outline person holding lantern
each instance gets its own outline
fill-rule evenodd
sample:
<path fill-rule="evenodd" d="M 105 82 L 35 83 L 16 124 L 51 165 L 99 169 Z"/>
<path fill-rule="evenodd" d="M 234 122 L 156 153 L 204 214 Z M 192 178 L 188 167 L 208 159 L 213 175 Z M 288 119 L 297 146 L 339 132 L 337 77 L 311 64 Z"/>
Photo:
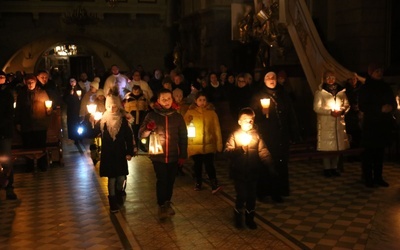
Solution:
<path fill-rule="evenodd" d="M 221 188 L 217 181 L 214 163 L 214 158 L 217 151 L 222 153 L 222 138 L 220 125 L 218 116 L 213 105 L 207 101 L 206 93 L 199 91 L 195 97 L 194 103 L 191 104 L 184 116 L 185 121 L 187 125 L 193 124 L 195 128 L 195 135 L 188 140 L 188 156 L 191 156 L 194 162 L 195 182 L 194 190 L 199 192 L 202 188 L 202 174 L 203 162 L 211 184 L 213 194 L 217 193 Z"/>
<path fill-rule="evenodd" d="M 350 147 L 348 137 L 346 133 L 345 122 L 344 118 L 350 107 L 344 87 L 336 83 L 335 73 L 330 70 L 326 70 L 323 75 L 323 82 L 315 93 L 313 106 L 317 116 L 317 151 L 339 151 L 347 149 Z M 339 161 L 339 156 L 337 155 L 323 158 L 324 177 L 341 176 L 337 169 Z"/>
<path fill-rule="evenodd" d="M 50 124 L 51 120 L 52 104 L 46 91 L 41 89 L 36 85 L 38 80 L 34 75 L 29 74 L 25 76 L 25 81 L 26 87 L 20 90 L 17 98 L 15 112 L 15 122 L 17 131 L 21 132 L 21 136 L 24 148 L 45 148 L 47 139 L 47 130 Z M 43 171 L 47 171 L 47 159 L 45 154 L 40 158 L 38 160 L 38 166 Z M 30 172 L 34 170 L 34 160 L 27 160 L 27 172 Z M 47 108 L 46 102 L 49 103 Z"/>
<path fill-rule="evenodd" d="M 159 207 L 158 215 L 160 220 L 164 220 L 170 215 L 174 215 L 175 211 L 171 206 L 171 200 L 173 192 L 173 188 L 179 165 L 182 165 L 187 157 L 187 146 L 188 144 L 187 129 L 184 119 L 177 111 L 176 103 L 174 104 L 171 90 L 165 89 L 161 89 L 157 95 L 157 102 L 154 103 L 153 110 L 147 114 L 139 130 L 139 133 L 142 139 L 149 138 L 149 153 L 155 172 L 157 180 L 156 185 L 156 189 L 157 203 Z"/>
<path fill-rule="evenodd" d="M 110 208 L 110 212 L 115 213 L 123 206 L 125 193 L 126 176 L 129 174 L 127 161 L 130 161 L 133 156 L 137 155 L 137 150 L 133 133 L 123 108 L 119 97 L 115 95 L 108 95 L 106 98 L 106 111 L 101 118 L 97 117 L 93 114 L 89 117 L 93 125 L 97 118 L 97 121 L 93 129 L 94 130 L 101 134 L 102 143 L 101 148 L 101 154 L 99 172 L 101 177 L 108 177 L 108 197 Z"/>
<path fill-rule="evenodd" d="M 231 175 L 233 179 L 236 193 L 235 209 L 234 210 L 235 225 L 238 229 L 243 227 L 243 209 L 246 208 L 245 217 L 245 224 L 251 229 L 256 229 L 257 225 L 254 221 L 255 210 L 257 191 L 257 183 L 259 176 L 261 166 L 273 172 L 271 155 L 264 142 L 257 130 L 253 128 L 255 113 L 251 108 L 247 107 L 239 110 L 238 121 L 240 128 L 234 132 L 229 136 L 225 145 L 224 153 L 231 159 L 230 169 Z"/>
<path fill-rule="evenodd" d="M 283 202 L 282 196 L 286 196 L 290 195 L 288 162 L 289 158 L 289 147 L 291 142 L 295 142 L 301 139 L 299 132 L 297 121 L 290 96 L 285 90 L 283 86 L 277 83 L 277 75 L 273 72 L 268 72 L 264 78 L 264 85 L 252 96 L 251 106 L 255 112 L 255 122 L 261 135 L 271 154 L 277 175 L 272 177 L 268 171 L 262 170 L 260 174 L 260 178 L 258 184 L 258 198 L 263 201 L 267 196 L 271 196 L 275 202 Z"/>

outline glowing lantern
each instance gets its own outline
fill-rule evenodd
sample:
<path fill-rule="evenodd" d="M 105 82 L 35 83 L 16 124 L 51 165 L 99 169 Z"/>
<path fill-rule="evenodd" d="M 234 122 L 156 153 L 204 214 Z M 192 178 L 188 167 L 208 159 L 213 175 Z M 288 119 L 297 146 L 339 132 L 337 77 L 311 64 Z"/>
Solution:
<path fill-rule="evenodd" d="M 50 100 L 46 100 L 45 102 L 45 106 L 48 110 L 49 109 L 52 107 L 52 101 Z"/>
<path fill-rule="evenodd" d="M 154 133 L 156 132 L 151 132 L 149 138 L 149 154 L 152 155 L 163 154 L 163 149 L 161 144 L 160 141 L 158 134 Z"/>
<path fill-rule="evenodd" d="M 252 138 L 253 137 L 249 134 L 247 133 L 243 133 L 239 135 L 239 142 L 244 146 L 248 146 Z"/>
<path fill-rule="evenodd" d="M 97 106 L 96 104 L 89 104 L 88 106 L 87 104 L 87 109 L 90 114 L 94 114 L 96 112 Z"/>
<path fill-rule="evenodd" d="M 193 123 L 194 122 L 190 122 L 189 126 L 187 127 L 188 137 L 189 138 L 194 138 L 196 135 L 196 129 Z"/>
<path fill-rule="evenodd" d="M 80 100 L 81 99 L 82 91 L 81 90 L 77 90 L 76 92 L 79 99 Z"/>

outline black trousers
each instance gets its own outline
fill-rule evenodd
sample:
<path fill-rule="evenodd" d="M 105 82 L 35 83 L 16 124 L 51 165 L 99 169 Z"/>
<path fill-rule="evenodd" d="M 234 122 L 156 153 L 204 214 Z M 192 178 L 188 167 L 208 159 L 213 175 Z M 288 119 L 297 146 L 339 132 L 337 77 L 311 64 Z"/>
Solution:
<path fill-rule="evenodd" d="M 160 207 L 162 204 L 163 206 L 166 201 L 171 201 L 175 179 L 177 172 L 178 166 L 177 162 L 170 163 L 166 163 L 158 162 L 153 161 L 153 165 L 155 172 L 157 180 L 156 183 L 156 189 L 157 203 Z"/>
<path fill-rule="evenodd" d="M 373 180 L 378 181 L 382 180 L 383 164 L 385 147 L 373 148 L 365 147 L 362 156 L 362 168 L 364 180 L 367 182 L 372 182 Z"/>
<path fill-rule="evenodd" d="M 205 169 L 210 180 L 216 179 L 216 172 L 214 164 L 214 156 L 213 152 L 208 154 L 201 154 L 193 155 L 192 158 L 194 162 L 194 169 L 196 182 L 200 184 L 202 183 L 202 172 L 203 164 L 204 162 L 205 168 Z"/>
<path fill-rule="evenodd" d="M 256 201 L 257 185 L 257 181 L 251 181 L 235 180 L 234 184 L 236 193 L 235 209 L 240 210 L 246 208 L 247 211 L 251 211 L 255 210 Z"/>

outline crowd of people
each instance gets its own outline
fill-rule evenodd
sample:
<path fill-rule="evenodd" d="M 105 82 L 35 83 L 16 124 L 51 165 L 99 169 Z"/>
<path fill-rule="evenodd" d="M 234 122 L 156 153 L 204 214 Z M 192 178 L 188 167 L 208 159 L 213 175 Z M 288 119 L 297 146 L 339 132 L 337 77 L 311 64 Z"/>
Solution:
<path fill-rule="evenodd" d="M 182 166 L 189 156 L 193 161 L 194 191 L 203 190 L 203 164 L 208 177 L 212 194 L 218 193 L 221 189 L 214 164 L 216 153 L 224 154 L 230 161 L 231 176 L 234 181 L 237 195 L 234 212 L 236 227 L 243 228 L 242 217 L 245 208 L 245 224 L 252 229 L 258 228 L 254 221 L 256 199 L 266 203 L 270 197 L 275 202 L 284 202 L 284 197 L 290 195 L 289 164 L 291 144 L 302 140 L 294 106 L 296 96 L 291 86 L 287 84 L 287 74 L 283 71 L 253 75 L 246 72 L 235 74 L 221 64 L 220 72 L 196 71 L 191 67 L 182 71 L 174 69 L 164 74 L 161 69 L 155 69 L 152 74 L 146 73 L 140 65 L 131 72 L 122 73 L 117 65 L 112 65 L 108 77 L 95 77 L 90 81 L 86 72 L 82 72 L 78 77 L 71 77 L 61 93 L 44 70 L 18 78 L 8 78 L 4 72 L 0 72 L 1 117 L 0 128 L 0 153 L 5 156 L 11 156 L 11 140 L 14 127 L 21 134 L 24 146 L 28 148 L 42 147 L 45 142 L 51 110 L 60 107 L 66 110 L 68 138 L 78 145 L 83 137 L 78 128 L 86 124 L 86 137 L 101 138 L 101 155 L 92 156 L 95 164 L 100 161 L 100 176 L 108 178 L 110 212 L 117 212 L 123 204 L 126 195 L 124 190 L 128 173 L 127 162 L 140 151 L 147 152 L 153 164 L 156 176 L 156 198 L 159 208 L 158 219 L 163 220 L 175 214 L 172 204 L 173 186 L 177 175 L 185 175 Z M 324 73 L 322 82 L 314 96 L 314 110 L 317 116 L 316 147 L 318 151 L 340 151 L 353 147 L 365 147 L 361 162 L 366 187 L 389 186 L 382 176 L 384 147 L 389 143 L 394 111 L 398 110 L 394 93 L 382 79 L 383 67 L 376 65 L 370 65 L 366 79 L 356 75 L 343 84 L 336 82 L 335 72 L 329 70 Z M 222 102 L 228 102 L 230 114 L 237 123 L 240 127 L 226 138 L 222 136 L 219 115 L 215 106 Z M 322 160 L 324 177 L 341 176 L 338 168 L 340 153 Z M 7 176 L 7 199 L 17 199 L 13 189 L 12 169 Z M 43 159 L 38 162 L 41 170 L 46 172 L 47 164 Z M 188 125 L 196 128 L 193 135 L 188 135 Z M 52 108 L 45 107 L 45 100 L 52 100 Z M 32 163 L 27 163 L 27 171 L 32 171 Z M 98 145 L 92 144 L 91 149 L 96 152 Z M 5 166 L 12 164 L 5 160 L 0 163 Z M 160 148 L 156 153 L 154 143 L 158 144 Z"/>

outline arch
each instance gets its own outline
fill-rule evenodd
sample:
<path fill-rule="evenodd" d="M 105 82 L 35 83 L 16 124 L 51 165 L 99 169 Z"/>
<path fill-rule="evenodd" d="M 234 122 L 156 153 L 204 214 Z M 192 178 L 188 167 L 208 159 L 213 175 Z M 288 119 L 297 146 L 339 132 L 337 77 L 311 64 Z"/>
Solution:
<path fill-rule="evenodd" d="M 121 71 L 129 71 L 129 66 L 125 59 L 121 56 L 119 54 L 113 46 L 103 41 L 96 40 L 92 38 L 80 35 L 48 35 L 39 39 L 32 41 L 21 48 L 16 52 L 13 55 L 2 68 L 6 72 L 10 72 L 23 71 L 29 73 L 34 73 L 42 59 L 46 56 L 47 53 L 57 45 L 62 44 L 75 44 L 87 48 L 87 53 L 90 54 L 100 61 L 95 63 L 95 64 L 104 66 L 104 69 L 110 68 L 114 64 L 119 65 Z"/>

